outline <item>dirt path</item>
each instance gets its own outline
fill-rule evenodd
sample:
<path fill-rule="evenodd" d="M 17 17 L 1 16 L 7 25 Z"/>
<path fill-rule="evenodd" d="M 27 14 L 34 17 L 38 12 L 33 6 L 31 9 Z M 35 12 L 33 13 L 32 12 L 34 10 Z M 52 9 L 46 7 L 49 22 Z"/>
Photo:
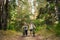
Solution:
<path fill-rule="evenodd" d="M 13 31 L 13 33 L 8 31 L 8 33 L 3 31 L 1 32 L 0 33 L 0 40 L 60 40 L 60 37 L 56 37 L 55 35 L 52 36 L 47 38 L 41 35 L 36 35 L 35 37 L 31 37 L 33 36 L 29 34 L 28 36 L 24 37 L 23 38 L 22 34 L 18 33 L 20 34 L 15 34 Z"/>
<path fill-rule="evenodd" d="M 37 40 L 35 38 L 31 37 L 25 37 L 24 40 Z"/>
<path fill-rule="evenodd" d="M 19 36 L 21 35 L 17 35 L 15 36 L 0 36 L 0 40 L 40 40 L 40 38 L 36 36 L 36 37 L 29 36 L 25 37 Z"/>
<path fill-rule="evenodd" d="M 39 36 L 31 37 L 33 36 L 29 34 L 28 36 L 24 37 L 21 36 L 23 35 L 19 33 L 19 34 L 15 32 L 11 31 L 13 32 L 9 31 L 0 31 L 0 40 L 40 40 L 41 36 Z M 16 33 L 16 34 L 15 35 L 15 33 Z"/>
<path fill-rule="evenodd" d="M 28 36 L 26 37 L 19 37 L 19 39 L 17 40 L 43 40 L 43 37 L 38 36 L 32 37 L 33 36 Z"/>
<path fill-rule="evenodd" d="M 47 39 L 46 39 L 42 36 L 37 36 L 33 37 L 31 36 L 23 37 L 19 35 L 15 35 L 17 36 L 8 36 L 10 37 L 6 36 L 0 36 L 0 40 L 60 40 L 60 37 L 59 39 L 53 38 L 52 37 Z"/>

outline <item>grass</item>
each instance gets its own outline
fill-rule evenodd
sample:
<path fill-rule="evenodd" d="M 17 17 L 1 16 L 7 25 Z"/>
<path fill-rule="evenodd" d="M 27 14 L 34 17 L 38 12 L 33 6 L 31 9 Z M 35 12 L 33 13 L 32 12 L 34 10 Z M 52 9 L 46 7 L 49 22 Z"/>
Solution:
<path fill-rule="evenodd" d="M 13 30 L 9 30 L 5 31 L 4 30 L 0 30 L 0 40 L 19 40 L 19 38 L 21 34 L 20 32 L 17 32 Z"/>
<path fill-rule="evenodd" d="M 10 30 L 4 31 L 5 30 L 0 30 L 0 35 L 7 36 L 13 35 L 11 36 L 19 35 L 22 33 Z"/>

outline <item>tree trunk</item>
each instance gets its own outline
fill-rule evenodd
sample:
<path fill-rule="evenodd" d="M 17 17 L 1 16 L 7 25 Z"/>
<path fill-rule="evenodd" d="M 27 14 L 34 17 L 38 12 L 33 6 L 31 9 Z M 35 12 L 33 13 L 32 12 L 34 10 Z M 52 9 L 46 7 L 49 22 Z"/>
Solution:
<path fill-rule="evenodd" d="M 0 31 L 2 28 L 2 10 L 3 0 L 0 0 Z"/>
<path fill-rule="evenodd" d="M 0 31 L 2 28 L 1 21 L 2 17 L 1 19 L 2 15 L 1 17 L 2 13 L 1 6 L 0 4 Z"/>
<path fill-rule="evenodd" d="M 1 6 L 0 6 L 0 29 L 4 29 L 5 30 L 7 29 L 7 16 L 8 16 L 8 0 L 6 0 L 6 4 L 5 1 L 2 2 Z M 1 7 L 3 7 L 1 8 Z M 2 10 L 1 10 L 2 9 Z"/>
<path fill-rule="evenodd" d="M 7 25 L 8 13 L 8 0 L 6 0 L 6 4 L 3 5 L 3 27 L 5 31 L 7 29 Z"/>

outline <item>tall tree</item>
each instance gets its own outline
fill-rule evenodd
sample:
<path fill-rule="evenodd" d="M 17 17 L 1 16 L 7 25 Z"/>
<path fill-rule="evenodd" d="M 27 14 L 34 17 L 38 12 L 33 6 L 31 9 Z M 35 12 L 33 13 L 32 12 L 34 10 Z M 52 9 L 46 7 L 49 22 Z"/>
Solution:
<path fill-rule="evenodd" d="M 0 0 L 0 29 L 2 29 L 2 23 L 1 25 L 2 15 L 2 10 L 3 0 Z"/>
<path fill-rule="evenodd" d="M 5 0 L 1 1 L 1 2 L 0 6 L 1 4 L 0 9 L 1 7 L 0 12 L 1 16 L 0 17 L 0 23 L 1 21 L 0 25 L 1 29 L 2 29 L 6 30 L 7 28 L 7 22 L 8 10 L 8 0 Z"/>

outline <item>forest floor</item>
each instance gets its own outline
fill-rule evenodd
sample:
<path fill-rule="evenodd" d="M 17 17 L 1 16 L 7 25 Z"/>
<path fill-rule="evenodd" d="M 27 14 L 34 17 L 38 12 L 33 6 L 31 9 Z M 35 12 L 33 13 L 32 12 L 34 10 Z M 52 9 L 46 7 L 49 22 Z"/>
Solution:
<path fill-rule="evenodd" d="M 52 37 L 47 37 L 39 35 L 37 35 L 34 37 L 30 35 L 29 35 L 25 37 L 24 38 L 20 32 L 10 31 L 12 30 L 6 31 L 1 30 L 3 31 L 1 31 L 0 29 L 0 40 L 60 40 L 60 37 L 50 36 Z"/>

